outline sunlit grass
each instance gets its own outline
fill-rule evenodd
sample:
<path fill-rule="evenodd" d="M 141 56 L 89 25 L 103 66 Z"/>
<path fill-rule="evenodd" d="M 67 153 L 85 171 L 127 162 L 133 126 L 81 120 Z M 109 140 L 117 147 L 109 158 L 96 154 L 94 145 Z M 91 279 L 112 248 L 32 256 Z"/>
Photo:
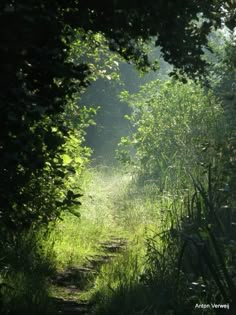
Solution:
<path fill-rule="evenodd" d="M 64 268 L 69 265 L 80 265 L 86 262 L 87 257 L 95 254 L 102 250 L 99 247 L 100 242 L 117 236 L 124 237 L 126 236 L 126 231 L 118 223 L 116 219 L 115 206 L 116 202 L 124 193 L 128 182 L 125 175 L 119 174 L 112 176 L 96 169 L 93 169 L 85 175 L 84 195 L 81 199 L 82 205 L 79 209 L 80 219 L 70 214 L 66 214 L 62 217 L 62 221 L 59 221 L 56 226 L 52 236 L 55 242 L 54 250 L 55 250 L 58 268 Z M 88 180 L 88 176 L 91 178 L 91 173 L 93 178 Z"/>
<path fill-rule="evenodd" d="M 140 303 L 142 296 L 140 284 L 140 277 L 143 271 L 144 266 L 145 254 L 144 246 L 142 236 L 141 239 L 137 237 L 124 252 L 109 264 L 103 266 L 96 280 L 94 289 L 91 292 L 91 299 L 96 306 L 94 310 L 94 314 L 117 314 L 121 311 L 133 314 L 129 311 L 136 306 L 135 305 Z"/>
<path fill-rule="evenodd" d="M 141 280 L 148 265 L 147 258 L 147 240 L 153 237 L 164 230 L 170 228 L 177 215 L 178 209 L 181 209 L 181 198 L 166 191 L 161 191 L 156 181 L 147 181 L 142 185 L 137 184 L 128 172 L 113 170 L 109 172 L 107 168 L 100 167 L 89 170 L 84 179 L 84 195 L 81 199 L 82 205 L 79 209 L 80 219 L 70 214 L 65 214 L 62 221 L 58 222 L 53 233 L 57 269 L 62 270 L 72 266 L 82 266 L 87 264 L 89 259 L 95 255 L 104 254 L 100 243 L 107 241 L 111 241 L 115 238 L 126 239 L 127 244 L 121 252 L 103 265 L 94 279 L 94 283 L 85 290 L 79 293 L 79 299 L 92 301 L 95 305 L 94 314 L 102 315 L 118 314 L 122 303 L 121 314 L 135 314 L 136 310 L 140 310 L 148 304 L 148 292 Z M 58 293 L 56 288 L 51 288 L 55 295 L 62 297 L 67 295 L 65 290 Z M 160 241 L 157 246 L 162 246 Z"/>
<path fill-rule="evenodd" d="M 135 238 L 144 239 L 144 235 L 148 229 L 156 229 L 161 217 L 161 212 L 160 207 L 163 206 L 163 200 L 153 196 L 160 194 L 155 185 L 147 185 L 141 188 L 137 188 L 132 181 L 132 177 L 129 174 L 116 171 L 108 172 L 100 167 L 100 169 L 92 169 L 86 175 L 90 180 L 85 179 L 84 195 L 81 200 L 82 204 L 79 210 L 80 214 L 80 219 L 70 214 L 65 214 L 62 221 L 58 222 L 53 233 L 53 236 L 55 244 L 54 248 L 56 255 L 57 264 L 58 268 L 64 268 L 69 265 L 80 265 L 86 262 L 87 257 L 95 254 L 101 251 L 99 244 L 105 240 L 111 240 L 115 237 L 122 237 L 133 243 Z"/>

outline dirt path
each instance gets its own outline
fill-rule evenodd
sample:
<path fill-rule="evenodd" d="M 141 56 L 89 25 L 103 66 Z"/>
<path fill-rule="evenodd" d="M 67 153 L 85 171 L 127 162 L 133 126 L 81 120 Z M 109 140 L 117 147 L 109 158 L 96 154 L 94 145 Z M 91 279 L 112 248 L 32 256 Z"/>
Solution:
<path fill-rule="evenodd" d="M 101 254 L 92 256 L 87 258 L 87 262 L 84 266 L 78 267 L 72 267 L 67 269 L 62 272 L 56 274 L 52 280 L 52 284 L 54 288 L 54 291 L 60 293 L 54 295 L 57 296 L 52 298 L 55 308 L 56 314 L 65 315 L 90 315 L 93 306 L 88 299 L 81 298 L 81 294 L 82 295 L 94 286 L 95 280 L 102 266 L 110 262 L 118 255 L 124 250 L 127 245 L 127 240 L 120 238 L 113 238 L 108 241 L 104 241 L 99 244 L 101 249 Z"/>

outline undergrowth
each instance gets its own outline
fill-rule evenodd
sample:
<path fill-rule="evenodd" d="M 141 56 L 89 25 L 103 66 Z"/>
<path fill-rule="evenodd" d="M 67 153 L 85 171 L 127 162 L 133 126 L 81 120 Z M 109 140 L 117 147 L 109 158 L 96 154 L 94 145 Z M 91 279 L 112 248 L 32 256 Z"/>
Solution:
<path fill-rule="evenodd" d="M 2 248 L 2 253 L 4 258 L 1 262 L 4 266 L 0 276 L 1 314 L 49 314 L 51 311 L 51 304 L 49 298 L 49 293 L 47 277 L 53 273 L 54 267 L 54 255 L 52 247 L 52 243 L 48 242 L 48 231 L 41 230 L 39 231 L 31 231 L 22 235 L 18 235 L 18 237 L 14 239 L 14 248 L 10 247 Z"/>
<path fill-rule="evenodd" d="M 138 204 L 145 209 L 147 215 L 155 209 L 156 217 L 152 216 L 153 220 L 146 228 L 146 233 L 142 233 L 137 247 L 133 246 L 111 265 L 104 267 L 96 282 L 93 297 L 95 305 L 94 314 L 98 315 L 119 314 L 162 314 L 234 314 L 236 293 L 235 288 L 235 253 L 235 214 L 234 201 L 230 192 L 225 188 L 221 178 L 217 178 L 209 165 L 208 171 L 202 173 L 201 180 L 189 176 L 189 190 L 177 190 L 173 196 L 165 191 L 161 195 L 156 184 L 144 186 L 142 195 L 139 191 L 142 202 Z M 131 204 L 136 204 L 133 198 Z"/>
<path fill-rule="evenodd" d="M 227 314 L 233 314 L 235 299 L 235 230 L 234 226 L 235 216 L 234 203 L 231 196 L 222 185 L 222 181 L 213 176 L 211 167 L 203 174 L 201 182 L 197 177 L 189 176 L 189 188 L 169 189 L 166 185 L 160 192 L 160 186 L 154 181 L 136 182 L 128 172 L 115 170 L 111 173 L 105 168 L 90 169 L 84 177 L 84 189 L 87 193 L 82 197 L 82 205 L 79 210 L 80 218 L 67 213 L 55 224 L 50 232 L 39 232 L 37 238 L 27 235 L 16 240 L 15 252 L 8 252 L 5 248 L 6 258 L 5 264 L 7 267 L 7 260 L 11 261 L 11 269 L 5 268 L 5 273 L 1 275 L 1 297 L 6 310 L 5 314 L 29 314 L 48 314 L 53 311 L 49 297 L 57 295 L 55 287 L 49 285 L 48 280 L 55 271 L 62 271 L 66 268 L 84 266 L 89 258 L 102 253 L 101 242 L 119 238 L 127 239 L 127 246 L 107 264 L 103 264 L 88 291 L 79 294 L 79 298 L 88 300 L 93 304 L 92 314 L 98 315 L 167 314 L 218 314 L 219 310 L 214 308 L 198 309 L 196 305 L 222 304 L 231 307 Z M 214 196 L 214 191 L 221 192 Z M 63 292 L 58 294 L 63 296 Z"/>
<path fill-rule="evenodd" d="M 164 203 L 163 199 L 157 198 L 158 192 L 153 184 L 138 188 L 133 185 L 132 177 L 129 173 L 113 170 L 113 172 L 106 173 L 106 168 L 101 170 L 99 169 L 92 169 L 86 174 L 85 185 L 87 193 L 81 199 L 82 205 L 79 210 L 80 218 L 74 216 L 70 214 L 65 214 L 57 224 L 52 235 L 55 244 L 54 247 L 58 267 L 62 268 L 68 265 L 79 265 L 83 263 L 89 255 L 96 254 L 99 250 L 99 243 L 105 240 L 109 240 L 115 237 L 123 237 L 131 241 L 138 235 L 143 235 L 148 227 L 156 226 L 161 219 L 161 215 L 159 203 Z M 167 195 L 165 203 L 169 202 Z M 92 173 L 92 180 L 88 179 Z"/>

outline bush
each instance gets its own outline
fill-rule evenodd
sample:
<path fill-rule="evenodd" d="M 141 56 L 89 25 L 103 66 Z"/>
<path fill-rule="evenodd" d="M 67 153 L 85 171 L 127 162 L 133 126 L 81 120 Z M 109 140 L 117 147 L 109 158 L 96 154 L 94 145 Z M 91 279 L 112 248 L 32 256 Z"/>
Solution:
<path fill-rule="evenodd" d="M 128 101 L 133 109 L 133 113 L 129 118 L 133 124 L 136 130 L 131 138 L 124 138 L 121 140 L 120 147 L 124 148 L 129 146 L 135 148 L 135 154 L 131 161 L 135 166 L 140 176 L 146 179 L 155 178 L 159 178 L 163 185 L 166 179 L 173 183 L 178 183 L 183 177 L 183 170 L 192 173 L 199 168 L 200 163 L 208 164 L 212 158 L 210 151 L 215 148 L 216 144 L 222 141 L 224 133 L 223 115 L 223 111 L 220 104 L 211 92 L 205 91 L 199 84 L 189 81 L 184 84 L 177 81 L 168 81 L 166 82 L 154 81 L 142 87 L 138 94 L 134 95 L 129 95 L 125 92 L 123 92 L 122 98 Z"/>

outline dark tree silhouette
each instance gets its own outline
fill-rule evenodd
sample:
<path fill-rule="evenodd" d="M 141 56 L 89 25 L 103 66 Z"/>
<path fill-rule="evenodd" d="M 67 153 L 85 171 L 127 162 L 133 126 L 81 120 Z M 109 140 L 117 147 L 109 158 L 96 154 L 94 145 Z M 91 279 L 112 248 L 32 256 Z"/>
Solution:
<path fill-rule="evenodd" d="M 200 57 L 202 53 L 201 46 L 207 44 L 207 36 L 213 26 L 218 28 L 222 22 L 222 18 L 232 29 L 235 24 L 235 7 L 232 1 L 198 0 L 190 1 L 184 0 L 174 1 L 150 0 L 142 1 L 132 0 L 128 1 L 62 0 L 49 1 L 45 0 L 2 0 L 0 6 L 0 76 L 1 80 L 0 89 L 0 193 L 1 197 L 0 206 L 0 214 L 2 218 L 1 232 L 12 229 L 29 227 L 32 222 L 50 219 L 52 213 L 43 215 L 39 205 L 37 213 L 32 212 L 30 208 L 24 205 L 29 201 L 34 202 L 34 193 L 41 194 L 41 188 L 36 186 L 29 190 L 25 188 L 32 177 L 39 178 L 45 173 L 45 163 L 50 162 L 51 168 L 50 179 L 56 185 L 60 185 L 60 181 L 54 179 L 59 176 L 63 177 L 63 170 L 58 172 L 61 167 L 60 161 L 55 162 L 54 157 L 64 142 L 69 128 L 60 117 L 67 101 L 81 86 L 87 86 L 88 66 L 84 64 L 76 65 L 69 63 L 67 58 L 70 42 L 73 38 L 73 31 L 78 28 L 82 28 L 86 31 L 103 32 L 109 41 L 110 49 L 119 52 L 127 61 L 136 63 L 141 69 L 150 67 L 149 61 L 142 48 L 142 43 L 152 38 L 161 46 L 165 59 L 180 70 L 193 73 L 203 71 L 204 63 Z M 56 126 L 58 132 L 52 129 Z M 56 205 L 51 211 L 55 211 Z"/>

